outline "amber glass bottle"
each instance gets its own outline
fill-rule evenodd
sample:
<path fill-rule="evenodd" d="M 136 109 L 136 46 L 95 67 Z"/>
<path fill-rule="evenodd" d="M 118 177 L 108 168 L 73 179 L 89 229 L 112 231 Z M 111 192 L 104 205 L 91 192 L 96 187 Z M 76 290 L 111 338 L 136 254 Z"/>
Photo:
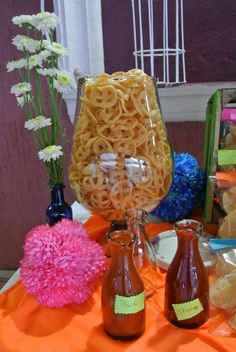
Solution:
<path fill-rule="evenodd" d="M 192 220 L 183 220 L 174 224 L 178 240 L 178 244 L 177 251 L 174 258 L 167 271 L 165 289 L 165 316 L 174 325 L 182 328 L 191 329 L 196 328 L 204 323 L 208 319 L 209 313 L 209 288 L 208 277 L 202 260 L 199 252 L 198 243 L 198 239 L 202 232 L 202 226 L 199 222 Z"/>
<path fill-rule="evenodd" d="M 135 267 L 133 259 L 133 248 L 135 240 L 135 235 L 126 230 L 122 230 L 112 232 L 108 235 L 111 257 L 111 264 L 105 276 L 102 287 L 102 305 L 104 328 L 107 334 L 116 339 L 127 340 L 136 338 L 142 335 L 145 329 L 145 296 L 143 283 Z"/>

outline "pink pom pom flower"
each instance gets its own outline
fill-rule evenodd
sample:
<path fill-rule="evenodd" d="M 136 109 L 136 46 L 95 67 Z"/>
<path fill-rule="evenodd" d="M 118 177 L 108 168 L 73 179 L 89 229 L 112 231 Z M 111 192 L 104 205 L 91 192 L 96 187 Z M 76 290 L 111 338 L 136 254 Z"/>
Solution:
<path fill-rule="evenodd" d="M 102 276 L 105 270 L 106 259 L 102 247 L 97 243 L 89 238 L 87 232 L 82 223 L 64 219 L 52 227 L 45 225 L 40 225 L 32 229 L 26 236 L 24 247 L 24 257 L 20 264 L 20 270 L 22 282 L 27 292 L 33 295 L 44 306 L 58 308 L 71 303 L 76 303 L 80 304 L 86 301 L 92 295 Z"/>

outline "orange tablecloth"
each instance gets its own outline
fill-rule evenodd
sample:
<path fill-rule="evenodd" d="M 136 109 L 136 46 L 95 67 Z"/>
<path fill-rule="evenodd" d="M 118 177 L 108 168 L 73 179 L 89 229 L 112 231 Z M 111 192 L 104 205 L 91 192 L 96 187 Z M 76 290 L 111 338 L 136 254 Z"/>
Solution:
<path fill-rule="evenodd" d="M 208 333 L 209 321 L 200 328 L 193 330 L 178 329 L 167 322 L 162 313 L 164 292 L 164 280 L 165 274 L 159 272 L 158 291 L 152 298 L 147 299 L 147 322 L 145 334 L 139 339 L 129 342 L 114 341 L 103 332 L 100 296 L 100 287 L 84 305 L 69 305 L 60 309 L 50 309 L 40 306 L 34 298 L 26 293 L 20 281 L 0 296 L 0 352 L 119 352 L 123 351 L 130 352 L 158 352 L 190 352 L 210 352 L 214 351 L 231 352 L 236 351 L 236 339 L 231 337 L 216 337 Z M 104 232 L 108 227 L 108 223 L 100 218 L 93 216 L 85 224 L 91 237 L 102 242 Z M 171 224 L 148 224 L 147 231 L 152 234 L 171 228 Z"/>

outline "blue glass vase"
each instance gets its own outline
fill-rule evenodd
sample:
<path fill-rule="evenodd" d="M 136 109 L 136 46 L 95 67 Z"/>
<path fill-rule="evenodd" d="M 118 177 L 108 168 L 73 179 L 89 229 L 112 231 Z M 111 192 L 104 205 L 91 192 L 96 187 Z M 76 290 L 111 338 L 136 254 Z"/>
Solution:
<path fill-rule="evenodd" d="M 65 218 L 72 220 L 72 209 L 70 205 L 65 202 L 64 197 L 64 190 L 63 192 L 64 185 L 62 184 L 58 184 L 51 187 L 51 202 L 46 211 L 46 220 L 49 225 L 52 226 L 62 219 Z"/>

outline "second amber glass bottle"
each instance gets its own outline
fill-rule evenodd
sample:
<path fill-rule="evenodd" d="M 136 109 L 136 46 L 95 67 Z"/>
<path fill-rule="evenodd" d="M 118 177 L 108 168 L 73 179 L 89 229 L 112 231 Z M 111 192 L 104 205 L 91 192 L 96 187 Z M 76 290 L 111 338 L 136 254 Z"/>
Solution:
<path fill-rule="evenodd" d="M 116 339 L 127 340 L 139 337 L 143 334 L 145 327 L 145 295 L 143 283 L 135 267 L 133 259 L 133 248 L 135 241 L 135 235 L 126 230 L 122 230 L 112 232 L 108 235 L 111 257 L 111 264 L 105 276 L 102 287 L 102 305 L 104 329 L 107 334 Z"/>
<path fill-rule="evenodd" d="M 177 251 L 173 260 L 168 269 L 166 277 L 165 294 L 165 316 L 171 323 L 179 327 L 189 329 L 196 328 L 204 323 L 208 319 L 209 313 L 209 288 L 208 277 L 202 260 L 199 252 L 198 243 L 198 239 L 202 232 L 202 226 L 199 222 L 192 220 L 183 220 L 173 224 L 177 234 L 178 242 Z"/>

